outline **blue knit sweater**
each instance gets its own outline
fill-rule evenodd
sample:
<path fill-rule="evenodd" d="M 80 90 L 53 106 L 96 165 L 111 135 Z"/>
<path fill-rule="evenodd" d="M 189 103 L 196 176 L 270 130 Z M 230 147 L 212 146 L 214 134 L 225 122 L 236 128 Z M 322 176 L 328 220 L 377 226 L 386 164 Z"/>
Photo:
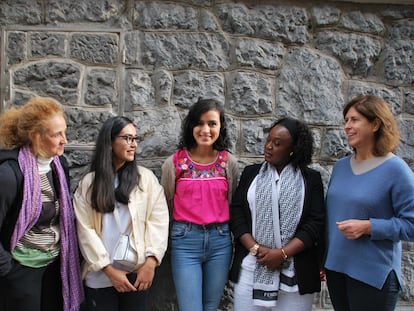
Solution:
<path fill-rule="evenodd" d="M 351 171 L 350 156 L 340 160 L 335 164 L 330 181 L 326 197 L 327 215 L 327 254 L 325 264 L 327 269 L 343 273 L 353 278 L 380 289 L 385 282 L 390 271 L 395 270 L 401 285 L 401 240 L 414 241 L 414 174 L 405 162 L 397 156 L 393 156 L 380 165 L 360 175 L 356 175 Z M 371 235 L 365 235 L 355 240 L 346 239 L 337 228 L 336 222 L 349 219 L 371 220 Z"/>

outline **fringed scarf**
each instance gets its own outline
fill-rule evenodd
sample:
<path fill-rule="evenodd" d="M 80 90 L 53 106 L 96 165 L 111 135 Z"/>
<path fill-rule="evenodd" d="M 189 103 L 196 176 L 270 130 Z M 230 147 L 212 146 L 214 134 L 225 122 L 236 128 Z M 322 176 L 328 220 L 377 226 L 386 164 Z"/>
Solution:
<path fill-rule="evenodd" d="M 291 165 L 287 165 L 282 171 L 279 177 L 280 187 L 279 196 L 277 195 L 276 190 L 275 180 L 269 163 L 264 162 L 258 174 L 256 188 L 256 213 L 255 238 L 258 243 L 270 248 L 280 248 L 285 245 L 293 238 L 302 213 L 304 198 L 304 186 L 302 174 L 298 168 L 297 170 Z M 271 271 L 266 269 L 261 265 L 257 263 L 254 272 L 253 297 L 254 305 L 269 307 L 275 307 L 277 301 L 279 288 L 281 288 L 281 283 L 285 283 L 283 289 L 288 290 L 293 284 L 295 274 L 293 264 L 293 258 L 289 258 L 281 270 Z"/>
<path fill-rule="evenodd" d="M 59 186 L 60 227 L 61 235 L 60 246 L 61 252 L 60 256 L 61 264 L 62 291 L 64 311 L 75 311 L 79 309 L 80 304 L 84 298 L 81 276 L 76 232 L 75 227 L 74 216 L 70 196 L 65 174 L 59 159 L 56 155 L 53 159 L 53 165 L 58 177 Z M 11 250 L 13 250 L 18 242 L 36 223 L 40 215 L 42 208 L 40 178 L 36 158 L 28 147 L 26 146 L 20 149 L 18 157 L 18 162 L 24 178 L 22 204 L 20 212 L 11 239 Z"/>

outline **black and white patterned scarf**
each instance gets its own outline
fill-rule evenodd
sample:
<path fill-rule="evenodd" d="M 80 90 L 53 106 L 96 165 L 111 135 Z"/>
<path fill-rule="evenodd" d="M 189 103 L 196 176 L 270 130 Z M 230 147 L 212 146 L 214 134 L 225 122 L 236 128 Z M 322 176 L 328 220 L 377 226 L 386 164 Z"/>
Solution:
<path fill-rule="evenodd" d="M 279 197 L 276 190 L 275 179 L 273 174 L 271 164 L 264 162 L 258 174 L 256 186 L 256 213 L 255 236 L 256 241 L 260 244 L 270 248 L 279 248 L 285 245 L 293 238 L 302 213 L 304 198 L 304 184 L 302 175 L 299 169 L 296 170 L 293 166 L 289 164 L 284 168 L 279 177 L 280 186 Z M 254 272 L 253 297 L 255 305 L 271 307 L 276 305 L 279 289 L 282 284 L 290 287 L 296 285 L 294 276 L 293 258 L 289 258 L 285 264 L 282 270 L 271 271 L 267 270 L 261 265 L 257 263 Z"/>

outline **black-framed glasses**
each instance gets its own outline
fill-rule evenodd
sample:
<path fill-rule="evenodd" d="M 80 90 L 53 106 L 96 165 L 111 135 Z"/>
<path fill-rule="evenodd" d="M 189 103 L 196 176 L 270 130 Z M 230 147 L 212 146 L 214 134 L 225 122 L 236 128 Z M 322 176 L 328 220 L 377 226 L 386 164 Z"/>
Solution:
<path fill-rule="evenodd" d="M 128 145 L 132 145 L 135 141 L 138 145 L 139 140 L 138 136 L 124 135 L 120 135 L 116 137 L 118 137 L 123 138 L 126 142 Z"/>

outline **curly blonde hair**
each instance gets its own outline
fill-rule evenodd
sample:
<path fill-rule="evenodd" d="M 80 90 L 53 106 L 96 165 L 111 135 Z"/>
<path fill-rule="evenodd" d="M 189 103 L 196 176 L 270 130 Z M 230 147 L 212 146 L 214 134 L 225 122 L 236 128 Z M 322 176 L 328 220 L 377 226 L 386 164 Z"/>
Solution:
<path fill-rule="evenodd" d="M 351 107 L 353 107 L 370 122 L 377 120 L 380 122 L 380 126 L 378 130 L 375 134 L 375 143 L 373 152 L 375 156 L 383 156 L 390 152 L 395 152 L 398 146 L 400 139 L 400 133 L 395 119 L 386 101 L 378 96 L 370 95 L 359 95 L 346 104 L 343 110 L 343 114 L 344 118 Z"/>
<path fill-rule="evenodd" d="M 1 115 L 0 116 L 0 147 L 9 149 L 29 145 L 36 156 L 43 154 L 40 148 L 42 136 L 46 130 L 46 122 L 51 118 L 57 115 L 65 116 L 63 109 L 60 104 L 51 98 L 41 97 L 34 97 L 21 107 L 12 107 Z"/>

